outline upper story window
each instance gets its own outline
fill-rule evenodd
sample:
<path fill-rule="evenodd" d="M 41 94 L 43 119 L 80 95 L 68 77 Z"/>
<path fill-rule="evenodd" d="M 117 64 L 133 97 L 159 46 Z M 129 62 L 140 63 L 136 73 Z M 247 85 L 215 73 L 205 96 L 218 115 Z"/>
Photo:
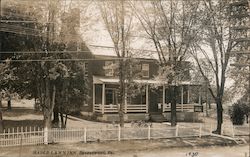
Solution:
<path fill-rule="evenodd" d="M 88 69 L 89 71 L 88 66 L 88 62 L 85 62 L 84 65 L 84 76 L 87 77 L 88 77 Z"/>
<path fill-rule="evenodd" d="M 113 61 L 105 61 L 105 65 L 104 68 L 105 72 L 105 76 L 114 76 L 114 65 Z"/>
<path fill-rule="evenodd" d="M 149 64 L 142 64 L 142 77 L 147 78 L 149 77 Z"/>

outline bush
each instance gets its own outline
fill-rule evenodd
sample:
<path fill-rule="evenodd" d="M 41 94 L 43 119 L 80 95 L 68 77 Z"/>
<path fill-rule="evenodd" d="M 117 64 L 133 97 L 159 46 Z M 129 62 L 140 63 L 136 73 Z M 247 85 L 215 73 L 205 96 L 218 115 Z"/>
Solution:
<path fill-rule="evenodd" d="M 231 120 L 234 126 L 235 125 L 242 125 L 244 122 L 245 113 L 244 108 L 245 108 L 243 104 L 241 103 L 236 103 L 234 104 L 233 104 L 231 109 L 229 109 L 229 112 Z"/>

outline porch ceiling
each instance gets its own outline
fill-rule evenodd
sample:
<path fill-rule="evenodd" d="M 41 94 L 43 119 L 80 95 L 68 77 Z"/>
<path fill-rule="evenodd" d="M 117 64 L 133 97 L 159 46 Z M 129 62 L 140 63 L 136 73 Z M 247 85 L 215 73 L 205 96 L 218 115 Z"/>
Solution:
<path fill-rule="evenodd" d="M 119 79 L 117 78 L 109 78 L 105 77 L 93 76 L 93 83 L 96 84 L 100 84 L 104 83 L 109 84 L 117 84 L 119 83 Z M 162 84 L 165 82 L 163 82 L 159 80 L 147 79 L 149 80 L 143 79 L 139 79 L 141 80 L 136 79 L 138 80 L 134 80 L 134 82 L 142 84 Z M 166 81 L 165 83 L 166 84 Z"/>
<path fill-rule="evenodd" d="M 119 83 L 119 79 L 117 78 L 103 77 L 97 76 L 93 76 L 93 83 L 96 84 L 104 84 L 102 83 L 109 84 L 117 84 Z M 165 84 L 166 85 L 167 85 L 167 81 L 158 80 L 152 79 L 137 79 L 133 81 L 140 84 L 153 84 L 161 86 Z M 186 81 L 179 84 L 180 85 L 196 85 L 191 83 L 191 82 Z"/>

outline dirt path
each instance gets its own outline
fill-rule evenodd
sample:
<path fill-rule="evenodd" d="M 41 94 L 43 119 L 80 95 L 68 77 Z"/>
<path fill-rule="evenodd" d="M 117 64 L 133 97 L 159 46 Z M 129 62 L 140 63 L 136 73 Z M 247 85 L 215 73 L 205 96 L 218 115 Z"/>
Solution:
<path fill-rule="evenodd" d="M 174 154 L 184 155 L 189 152 L 195 152 L 198 147 L 200 154 L 206 149 L 211 150 L 215 147 L 222 148 L 227 148 L 230 146 L 235 146 L 235 142 L 216 137 L 209 137 L 197 138 L 176 138 L 156 140 L 140 140 L 120 141 L 122 142 L 114 141 L 98 142 L 80 143 L 54 144 L 49 145 L 31 146 L 0 148 L 0 157 L 60 157 L 68 157 L 66 156 L 75 157 L 91 156 L 98 157 L 109 156 L 114 157 L 118 156 L 119 157 L 129 157 L 150 156 L 154 155 L 158 157 L 159 156 L 169 156 L 169 152 L 171 154 L 170 156 L 175 156 Z M 245 147 L 240 151 L 247 151 L 246 146 L 241 146 L 238 148 Z M 227 147 L 221 147 L 226 145 Z M 220 149 L 218 150 L 224 150 Z"/>
<path fill-rule="evenodd" d="M 248 146 L 243 146 L 225 147 L 221 147 L 215 146 L 217 147 L 199 148 L 183 148 L 165 149 L 149 151 L 128 153 L 124 153 L 119 155 L 121 157 L 245 157 L 245 154 L 249 155 Z"/>

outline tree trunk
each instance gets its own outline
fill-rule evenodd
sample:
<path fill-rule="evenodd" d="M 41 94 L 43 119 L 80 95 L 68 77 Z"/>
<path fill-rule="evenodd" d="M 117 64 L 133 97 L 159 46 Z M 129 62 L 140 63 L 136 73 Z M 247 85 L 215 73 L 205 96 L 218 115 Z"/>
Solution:
<path fill-rule="evenodd" d="M 7 104 L 7 110 L 11 110 L 12 108 L 11 101 L 11 97 L 9 96 Z"/>
<path fill-rule="evenodd" d="M 49 80 L 46 76 L 45 81 L 45 101 L 44 116 L 44 127 L 51 128 L 51 115 L 52 117 L 51 112 L 52 114 L 51 109 L 51 100 L 50 89 L 50 85 Z"/>
<path fill-rule="evenodd" d="M 223 121 L 223 113 L 222 100 L 220 99 L 216 101 L 217 111 L 217 129 L 214 131 L 212 132 L 216 134 L 221 134 L 221 130 Z"/>
<path fill-rule="evenodd" d="M 176 126 L 177 122 L 176 107 L 176 92 L 177 88 L 176 90 L 177 86 L 175 85 L 171 87 L 171 126 Z"/>
<path fill-rule="evenodd" d="M 2 94 L 0 91 L 0 133 L 3 133 L 4 128 L 3 123 L 3 119 L 2 116 L 3 118 L 2 113 Z"/>
<path fill-rule="evenodd" d="M 208 100 L 208 105 L 209 109 L 213 109 L 211 107 L 211 99 L 209 95 Z"/>
<path fill-rule="evenodd" d="M 123 127 L 124 127 L 124 114 L 125 98 L 126 100 L 125 94 L 126 96 L 125 91 L 126 93 L 125 88 L 125 69 L 124 71 L 125 66 L 124 61 L 121 60 L 119 64 L 119 68 L 120 72 L 119 76 L 120 82 L 120 91 L 121 103 L 119 109 L 119 110 L 120 126 Z"/>
<path fill-rule="evenodd" d="M 53 115 L 53 121 L 52 122 L 54 126 L 58 126 L 59 122 L 59 114 L 58 110 L 54 110 Z"/>
<path fill-rule="evenodd" d="M 55 102 L 55 103 L 53 111 L 53 118 L 52 122 L 54 126 L 58 127 L 59 125 L 59 105 L 62 103 L 58 100 Z M 60 96 L 57 96 L 55 99 L 61 99 Z M 59 93 L 61 92 L 56 92 Z"/>
<path fill-rule="evenodd" d="M 68 114 L 66 114 L 65 119 L 65 124 L 64 122 L 65 129 L 67 124 L 67 120 L 68 116 L 67 118 Z"/>
<path fill-rule="evenodd" d="M 47 115 L 49 116 L 44 117 L 44 128 L 48 128 L 48 129 L 52 127 L 51 122 L 51 116 Z"/>
<path fill-rule="evenodd" d="M 2 108 L 2 93 L 0 91 L 0 108 Z"/>
<path fill-rule="evenodd" d="M 61 128 L 65 128 L 64 118 L 63 117 L 63 113 L 60 113 L 61 124 Z"/>
<path fill-rule="evenodd" d="M 4 128 L 3 123 L 2 113 L 2 109 L 0 107 L 0 133 L 3 133 Z"/>

